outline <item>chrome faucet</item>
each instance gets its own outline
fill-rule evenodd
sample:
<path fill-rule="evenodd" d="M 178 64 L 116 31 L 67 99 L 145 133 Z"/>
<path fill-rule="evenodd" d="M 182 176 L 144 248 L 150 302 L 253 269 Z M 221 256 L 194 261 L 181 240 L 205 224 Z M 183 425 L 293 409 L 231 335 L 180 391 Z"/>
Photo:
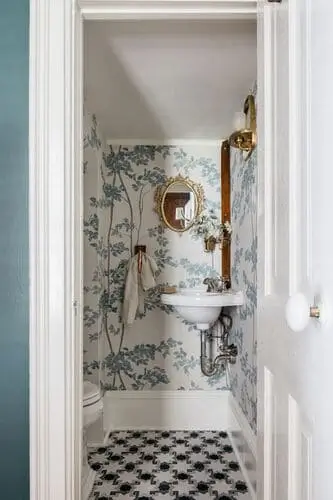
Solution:
<path fill-rule="evenodd" d="M 214 292 L 223 293 L 227 288 L 227 280 L 225 280 L 221 277 L 219 276 L 215 276 L 217 277 L 208 277 L 203 280 L 203 284 L 208 285 L 207 288 L 207 292 Z"/>

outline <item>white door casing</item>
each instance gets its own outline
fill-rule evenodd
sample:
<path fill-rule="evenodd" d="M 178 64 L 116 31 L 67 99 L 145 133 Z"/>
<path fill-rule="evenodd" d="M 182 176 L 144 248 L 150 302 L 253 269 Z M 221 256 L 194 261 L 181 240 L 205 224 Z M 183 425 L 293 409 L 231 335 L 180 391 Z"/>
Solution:
<path fill-rule="evenodd" d="M 30 499 L 35 500 L 80 500 L 81 491 L 82 325 L 82 244 L 80 231 L 82 216 L 82 35 L 84 19 L 237 19 L 256 18 L 256 0 L 59 0 L 30 0 L 29 154 L 30 309 Z"/>
<path fill-rule="evenodd" d="M 77 307 L 77 318 L 73 304 L 76 299 L 81 305 L 82 255 L 81 232 L 74 230 L 81 226 L 81 118 L 82 86 L 80 73 L 81 59 L 81 42 L 79 16 L 71 1 L 61 0 L 56 2 L 31 0 L 30 5 L 29 160 L 29 224 L 30 256 L 30 474 L 30 498 L 34 500 L 79 498 L 81 459 L 82 323 L 81 308 Z"/>
<path fill-rule="evenodd" d="M 324 0 L 309 1 L 287 0 L 273 4 L 258 0 L 259 73 L 258 77 L 259 187 L 258 254 L 258 500 L 328 500 L 333 498 L 333 489 L 330 479 L 330 464 L 333 451 L 333 403 L 330 397 L 333 368 L 331 354 L 333 347 L 332 324 L 327 313 L 325 323 L 309 316 L 310 306 L 319 305 L 324 316 L 322 301 L 326 302 L 326 313 L 332 310 L 333 267 L 331 261 L 333 242 L 330 220 L 333 209 L 332 185 L 333 175 L 325 145 L 330 142 L 330 118 L 333 106 L 331 99 L 333 72 L 333 61 L 328 56 L 333 48 L 333 36 L 329 21 L 333 14 L 333 6 Z"/>

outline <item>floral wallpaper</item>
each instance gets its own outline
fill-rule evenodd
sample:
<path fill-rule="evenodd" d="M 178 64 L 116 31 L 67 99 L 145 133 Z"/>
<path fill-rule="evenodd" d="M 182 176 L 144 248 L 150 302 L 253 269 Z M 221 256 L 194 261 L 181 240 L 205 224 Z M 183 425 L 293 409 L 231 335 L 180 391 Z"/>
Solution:
<path fill-rule="evenodd" d="M 100 183 L 100 171 L 103 161 L 103 152 L 106 147 L 95 116 L 84 110 L 84 139 L 83 143 L 84 151 L 83 157 L 84 187 L 84 281 L 84 314 L 83 347 L 84 370 L 85 376 L 98 385 L 101 381 L 100 363 L 101 355 L 101 329 L 99 307 L 100 294 L 103 286 L 103 279 L 99 271 L 101 258 L 97 246 L 99 230 L 99 211 L 90 203 L 90 197 L 99 197 Z"/>
<path fill-rule="evenodd" d="M 164 227 L 154 209 L 154 190 L 168 178 L 180 174 L 202 184 L 206 199 L 206 207 L 220 213 L 220 148 L 201 144 L 191 146 L 141 145 L 126 146 L 113 145 L 103 149 L 103 140 L 99 138 L 96 120 L 93 116 L 85 132 L 84 176 L 85 188 L 85 207 L 84 226 L 85 248 L 87 255 L 85 259 L 84 352 L 84 375 L 95 382 L 98 378 L 103 390 L 171 390 L 226 389 L 225 375 L 208 378 L 200 373 L 200 334 L 193 325 L 188 324 L 160 302 L 159 286 L 146 292 L 143 312 L 139 312 L 133 325 L 127 328 L 122 324 L 121 315 L 125 280 L 128 261 L 134 255 L 134 245 L 147 245 L 147 253 L 156 261 L 158 268 L 157 283 L 184 286 L 200 285 L 205 277 L 220 274 L 220 254 L 211 255 L 204 252 L 203 241 L 191 233 L 176 233 Z"/>
<path fill-rule="evenodd" d="M 232 340 L 238 347 L 238 355 L 236 364 L 231 367 L 231 388 L 232 392 L 243 411 L 253 431 L 256 432 L 257 402 L 256 392 L 257 394 L 256 327 L 257 289 L 257 156 L 256 149 L 248 160 L 244 160 L 242 152 L 232 148 L 231 153 L 231 221 L 233 230 L 231 247 L 232 265 L 232 284 L 234 288 L 243 290 L 245 298 L 245 305 L 239 309 L 239 314 L 233 316 Z"/>

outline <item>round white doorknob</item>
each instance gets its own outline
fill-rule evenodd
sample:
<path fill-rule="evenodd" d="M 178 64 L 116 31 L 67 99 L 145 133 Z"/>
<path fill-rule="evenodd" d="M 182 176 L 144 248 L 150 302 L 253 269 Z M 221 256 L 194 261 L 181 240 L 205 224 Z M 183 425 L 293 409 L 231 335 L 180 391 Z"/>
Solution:
<path fill-rule="evenodd" d="M 333 316 L 332 311 L 333 297 L 332 293 L 326 291 L 317 295 L 314 300 L 315 304 L 311 304 L 305 295 L 298 293 L 291 296 L 288 300 L 285 311 L 287 323 L 290 329 L 296 332 L 303 331 L 308 325 L 310 321 L 315 321 L 326 330 L 333 326 Z"/>
<path fill-rule="evenodd" d="M 295 332 L 299 332 L 305 329 L 309 323 L 310 317 L 310 307 L 309 303 L 307 299 L 304 295 L 300 293 L 296 293 L 289 298 L 286 307 L 286 318 L 289 328 Z"/>

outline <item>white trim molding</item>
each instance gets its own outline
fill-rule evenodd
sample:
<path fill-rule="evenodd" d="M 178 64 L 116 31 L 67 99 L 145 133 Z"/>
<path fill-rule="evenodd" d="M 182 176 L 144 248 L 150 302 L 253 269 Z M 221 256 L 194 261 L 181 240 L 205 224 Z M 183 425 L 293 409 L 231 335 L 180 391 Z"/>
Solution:
<path fill-rule="evenodd" d="M 82 11 L 82 14 L 90 19 L 101 20 L 109 19 L 113 20 L 122 19 L 212 19 L 255 19 L 257 12 L 257 0 L 78 0 Z"/>
<path fill-rule="evenodd" d="M 76 29 L 77 14 L 74 1 L 68 0 L 47 1 L 42 0 L 30 0 L 30 11 L 29 163 L 30 303 L 30 498 L 34 500 L 72 500 L 80 498 L 81 484 L 81 433 L 82 351 L 81 312 L 75 318 L 73 303 L 81 279 L 79 237 L 75 228 L 80 227 L 79 212 L 81 194 L 79 181 L 81 140 L 79 115 L 77 109 L 81 105 L 82 99 L 80 90 L 82 77 L 74 64 L 80 64 L 77 52 L 80 46 L 80 35 Z"/>
<path fill-rule="evenodd" d="M 104 424 L 106 429 L 117 430 L 149 429 L 158 430 L 225 430 L 228 426 L 228 409 L 229 391 L 182 391 L 152 391 L 111 391 L 106 393 L 104 397 Z"/>
<path fill-rule="evenodd" d="M 94 484 L 97 472 L 90 468 L 89 472 L 82 485 L 82 492 L 81 497 L 82 495 L 82 500 L 88 500 Z"/>
<path fill-rule="evenodd" d="M 34 500 L 81 500 L 82 358 L 82 243 L 79 229 L 82 223 L 82 41 L 83 19 L 234 19 L 256 18 L 256 0 L 85 0 L 30 0 L 30 12 L 29 153 L 30 190 L 29 195 L 30 273 L 30 496 Z M 185 401 L 189 406 L 198 408 L 199 402 L 192 396 Z M 219 408 L 220 402 L 212 397 L 209 402 Z M 178 407 L 172 402 L 175 413 Z"/>
<path fill-rule="evenodd" d="M 229 411 L 229 420 L 227 428 L 230 439 L 248 487 L 253 500 L 256 500 L 256 487 L 257 441 L 256 437 L 247 420 L 242 410 L 233 395 L 230 392 L 228 405 Z"/>

